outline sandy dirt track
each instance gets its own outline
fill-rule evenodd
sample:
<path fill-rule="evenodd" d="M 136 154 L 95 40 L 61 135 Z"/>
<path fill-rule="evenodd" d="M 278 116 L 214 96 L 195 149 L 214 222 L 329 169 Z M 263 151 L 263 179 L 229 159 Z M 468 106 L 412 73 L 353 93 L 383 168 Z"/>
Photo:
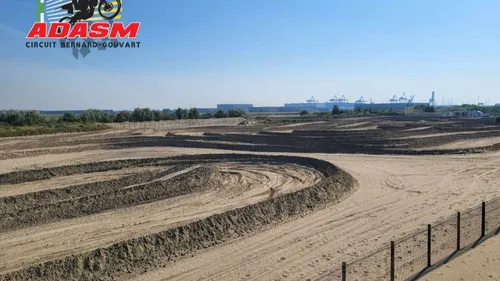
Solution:
<path fill-rule="evenodd" d="M 154 171 L 159 170 L 158 168 L 144 167 L 138 168 L 131 168 L 105 172 L 100 172 L 89 174 L 80 174 L 60 177 L 39 181 L 35 183 L 31 182 L 16 184 L 9 184 L 3 185 L 0 189 L 0 197 L 12 196 L 44 190 L 56 189 L 70 186 L 76 183 L 81 184 L 114 179 L 117 179 L 124 176 L 147 171 Z"/>
<path fill-rule="evenodd" d="M 316 278 L 339 266 L 341 261 L 356 259 L 378 248 L 392 239 L 410 233 L 418 227 L 451 215 L 457 210 L 462 210 L 499 195 L 500 171 L 500 152 L 487 154 L 456 156 L 383 156 L 330 154 L 297 154 L 331 161 L 354 176 L 360 182 L 360 189 L 347 200 L 327 209 L 315 212 L 301 219 L 271 228 L 264 232 L 204 251 L 192 257 L 169 264 L 164 268 L 129 278 L 133 280 L 303 280 Z M 142 148 L 117 151 L 101 151 L 95 154 L 75 153 L 64 155 L 38 156 L 33 158 L 1 161 L 3 169 L 14 170 L 28 166 L 50 166 L 107 159 L 205 153 L 213 153 L 217 150 L 170 148 Z M 135 226 L 135 230 L 125 231 L 124 237 L 157 230 L 162 227 L 162 207 L 158 206 L 152 216 L 159 220 L 150 220 L 146 226 Z M 28 251 L 16 261 L 10 261 L 8 267 L 14 268 L 24 261 L 37 259 L 49 254 L 40 243 L 37 252 Z M 33 235 L 42 229 L 42 238 L 49 239 L 51 229 L 57 232 L 69 231 L 67 225 L 57 224 L 52 227 L 48 225 L 36 229 L 24 229 L 25 234 Z M 132 215 L 134 208 L 149 208 L 145 205 L 120 211 L 116 216 L 133 222 L 146 213 L 140 211 Z M 120 223 L 108 224 L 113 234 L 103 236 L 102 241 L 120 239 L 116 234 L 122 232 Z M 2 234 L 1 250 L 15 249 L 22 246 Z M 100 222 L 87 218 L 80 218 L 78 223 L 91 228 Z M 77 248 L 70 239 L 60 242 L 62 248 Z M 115 212 L 96 215 L 104 219 Z"/>
<path fill-rule="evenodd" d="M 31 264 L 57 258 L 109 245 L 116 242 L 157 232 L 228 210 L 258 202 L 268 198 L 270 187 L 276 191 L 276 195 L 291 192 L 311 185 L 321 180 L 318 172 L 312 169 L 290 165 L 281 166 L 228 163 L 210 166 L 218 170 L 217 181 L 221 188 L 206 192 L 187 195 L 122 209 L 62 221 L 0 234 L 0 273 L 16 269 Z M 164 176 L 161 180 L 165 180 L 180 173 L 178 172 L 173 175 Z M 187 172 L 199 166 L 194 166 L 180 172 Z M 11 258 L 17 255 L 18 259 Z M 56 178 L 49 180 L 55 182 Z"/>
<path fill-rule="evenodd" d="M 152 281 L 169 280 L 250 280 L 259 281 L 294 280 L 327 281 L 329 272 L 340 268 L 341 261 L 352 262 L 387 245 L 389 241 L 400 238 L 466 209 L 500 196 L 500 130 L 483 120 L 443 122 L 418 122 L 402 117 L 393 122 L 389 119 L 343 119 L 325 122 L 306 122 L 272 127 L 232 126 L 158 130 L 155 123 L 143 124 L 141 129 L 99 132 L 74 135 L 0 139 L 0 173 L 88 163 L 93 173 L 80 170 L 60 176 L 58 170 L 43 171 L 47 177 L 32 171 L 2 175 L 0 189 L 0 228 L 0 280 L 37 280 L 37 269 L 48 272 L 46 281 L 60 280 L 59 272 L 77 272 L 72 278 L 84 271 L 88 280 Z M 329 201 L 320 208 L 313 208 L 315 198 L 331 198 L 331 194 L 344 194 L 338 189 L 326 189 L 287 201 L 271 200 L 276 194 L 285 197 L 307 190 L 312 184 L 335 187 L 347 182 L 315 169 L 332 164 L 308 159 L 317 165 L 303 166 L 251 162 L 249 156 L 239 162 L 185 162 L 143 167 L 126 166 L 119 170 L 98 170 L 108 164 L 94 162 L 103 161 L 201 154 L 224 154 L 228 153 L 266 155 L 302 156 L 328 161 L 348 173 L 349 182 L 358 184 L 344 201 Z M 263 204 L 271 206 L 242 213 L 232 212 Z M 288 133 L 274 133 L 265 128 L 294 129 Z M 134 248 L 136 260 L 120 255 L 130 253 L 129 246 Z M 185 246 L 187 255 L 179 255 L 178 249 Z M 178 228 L 187 225 L 196 225 L 187 231 Z M 58 271 L 59 262 L 65 263 L 65 270 Z M 208 246 L 198 247 L 206 237 Z M 45 265 L 28 268 L 46 260 Z M 283 213 L 283 220 L 272 216 Z M 294 214 L 287 210 L 305 210 Z M 204 219 L 212 215 L 220 220 Z M 273 218 L 264 222 L 259 218 Z M 145 175 L 150 172 L 161 176 Z M 416 130 L 423 126 L 430 129 Z"/>
<path fill-rule="evenodd" d="M 422 281 L 464 281 L 468 280 L 481 281 L 496 281 L 500 280 L 500 234 L 487 240 L 477 247 L 469 252 L 465 253 L 461 256 L 422 277 Z"/>
<path fill-rule="evenodd" d="M 359 258 L 383 245 L 392 239 L 398 238 L 426 225 L 451 215 L 456 211 L 468 208 L 499 195 L 500 173 L 500 153 L 471 156 L 419 157 L 327 155 L 315 155 L 316 157 L 333 161 L 339 166 L 353 175 L 360 183 L 360 189 L 347 200 L 328 209 L 316 212 L 302 219 L 276 227 L 265 232 L 222 246 L 170 265 L 163 269 L 138 276 L 129 280 L 313 280 L 328 272 L 333 268 L 339 268 L 341 261 Z"/>

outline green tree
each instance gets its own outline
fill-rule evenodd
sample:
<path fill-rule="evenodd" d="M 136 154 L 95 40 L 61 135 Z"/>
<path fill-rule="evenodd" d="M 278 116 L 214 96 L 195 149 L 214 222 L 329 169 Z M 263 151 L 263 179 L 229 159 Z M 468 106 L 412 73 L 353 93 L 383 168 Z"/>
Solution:
<path fill-rule="evenodd" d="M 142 109 L 143 121 L 153 121 L 154 118 L 152 110 L 149 108 L 144 108 Z"/>
<path fill-rule="evenodd" d="M 93 109 L 87 109 L 89 110 L 85 110 L 79 117 L 81 122 L 88 123 L 102 122 L 106 120 L 106 117 L 105 117 L 103 112 L 99 110 Z"/>
<path fill-rule="evenodd" d="M 225 112 L 222 110 L 218 110 L 214 115 L 215 118 L 225 118 L 227 116 L 226 112 Z"/>
<path fill-rule="evenodd" d="M 156 110 L 153 110 L 153 120 L 155 121 L 159 121 L 163 120 L 164 116 L 164 113 L 160 111 Z"/>
<path fill-rule="evenodd" d="M 164 113 L 164 120 L 176 120 L 177 118 L 176 114 L 174 113 Z"/>
<path fill-rule="evenodd" d="M 20 111 L 10 110 L 5 113 L 5 120 L 4 122 L 14 126 L 21 126 L 25 125 L 24 120 L 24 114 Z"/>
<path fill-rule="evenodd" d="M 424 110 L 424 112 L 436 112 L 435 108 L 432 106 L 426 106 Z"/>
<path fill-rule="evenodd" d="M 341 111 L 338 105 L 334 105 L 332 109 L 332 115 L 337 115 L 341 114 Z"/>
<path fill-rule="evenodd" d="M 62 117 L 62 121 L 64 122 L 68 122 L 72 123 L 74 122 L 78 122 L 79 120 L 78 116 L 77 116 L 72 112 L 65 112 L 63 116 Z"/>
<path fill-rule="evenodd" d="M 189 108 L 188 117 L 190 119 L 199 119 L 200 117 L 200 115 L 197 109 L 195 108 L 191 108 L 190 110 Z"/>
<path fill-rule="evenodd" d="M 209 119 L 214 117 L 214 115 L 212 113 L 209 112 L 201 114 L 200 118 L 203 119 Z"/>
<path fill-rule="evenodd" d="M 113 113 L 104 113 L 100 116 L 101 120 L 100 118 L 99 122 L 104 123 L 111 123 L 115 121 L 116 115 Z"/>
<path fill-rule="evenodd" d="M 175 112 L 176 118 L 180 120 L 183 119 L 184 115 L 183 112 L 183 108 L 182 110 L 179 106 L 179 108 L 177 108 Z"/>
<path fill-rule="evenodd" d="M 144 117 L 143 110 L 140 108 L 135 108 L 132 114 L 132 121 L 138 122 L 142 122 L 144 121 Z"/>
<path fill-rule="evenodd" d="M 363 110 L 361 106 L 356 106 L 354 110 L 355 113 L 360 114 L 364 111 Z"/>
<path fill-rule="evenodd" d="M 310 113 L 306 110 L 301 110 L 303 111 L 300 111 L 299 115 L 302 116 L 308 115 Z"/>
<path fill-rule="evenodd" d="M 233 110 L 229 110 L 227 115 L 229 116 L 227 117 L 241 117 L 245 115 L 245 111 L 241 109 L 235 109 Z"/>
<path fill-rule="evenodd" d="M 132 113 L 125 111 L 120 111 L 115 117 L 114 122 L 115 122 L 119 123 L 132 121 Z"/>
<path fill-rule="evenodd" d="M 24 113 L 24 124 L 27 125 L 34 125 L 43 123 L 44 119 L 40 114 L 38 111 L 27 111 L 25 112 Z"/>

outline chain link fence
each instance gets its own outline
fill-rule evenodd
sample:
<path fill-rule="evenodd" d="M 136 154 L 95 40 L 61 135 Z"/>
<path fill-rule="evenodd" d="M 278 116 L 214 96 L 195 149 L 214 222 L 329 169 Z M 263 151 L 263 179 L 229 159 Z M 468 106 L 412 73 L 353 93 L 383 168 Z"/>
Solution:
<path fill-rule="evenodd" d="M 340 268 L 318 279 L 322 281 L 330 280 L 335 281 L 400 281 L 415 280 L 435 264 L 444 262 L 451 258 L 458 252 L 466 248 L 474 246 L 483 239 L 500 232 L 500 198 L 488 202 L 484 202 L 479 206 L 457 214 L 433 226 L 428 224 L 428 228 L 397 241 L 391 241 L 390 246 L 383 247 L 371 255 L 350 263 L 343 263 Z"/>

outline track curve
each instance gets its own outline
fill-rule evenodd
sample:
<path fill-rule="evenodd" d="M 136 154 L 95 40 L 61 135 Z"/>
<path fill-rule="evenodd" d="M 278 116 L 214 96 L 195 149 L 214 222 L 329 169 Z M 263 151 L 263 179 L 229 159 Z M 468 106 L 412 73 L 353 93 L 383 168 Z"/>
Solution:
<path fill-rule="evenodd" d="M 4 233 L 0 233 L 0 275 L 0 280 L 60 280 L 61 276 L 83 280 L 96 280 L 108 276 L 116 276 L 128 271 L 163 263 L 167 260 L 220 243 L 233 238 L 250 234 L 261 229 L 316 209 L 339 202 L 354 192 L 356 188 L 356 181 L 349 175 L 328 162 L 311 158 L 236 154 L 196 155 L 174 157 L 110 161 L 9 173 L 0 175 L 0 182 L 18 183 L 72 176 L 84 172 L 91 173 L 134 167 L 157 167 L 160 171 L 152 171 L 146 176 L 131 176 L 112 180 L 114 184 L 91 183 L 1 198 L 3 214 L 8 214 L 2 223 Z M 79 266 L 82 259 L 101 264 L 96 267 Z M 157 243 L 167 243 L 160 247 L 149 248 Z M 179 231 L 186 233 L 185 240 L 179 236 Z M 8 258 L 15 254 L 21 258 L 16 259 Z M 93 259 L 105 253 L 105 258 Z M 27 207 L 20 208 L 18 202 Z M 177 242 L 172 242 L 172 234 Z M 168 249 L 160 251 L 153 249 Z"/>

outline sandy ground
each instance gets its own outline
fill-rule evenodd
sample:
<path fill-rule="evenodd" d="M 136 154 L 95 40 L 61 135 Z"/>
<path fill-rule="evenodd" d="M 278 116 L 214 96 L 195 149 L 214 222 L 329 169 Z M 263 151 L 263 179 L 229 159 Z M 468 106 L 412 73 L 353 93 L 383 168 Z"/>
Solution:
<path fill-rule="evenodd" d="M 472 134 L 488 132 L 495 132 L 493 131 L 465 131 L 461 132 L 454 132 L 442 133 L 438 133 L 422 135 L 408 136 L 397 138 L 391 138 L 395 140 L 400 139 L 413 139 L 426 138 L 435 137 L 446 136 L 455 135 L 468 134 Z"/>
<path fill-rule="evenodd" d="M 411 131 L 409 132 L 414 131 L 418 131 L 425 130 L 433 128 L 428 126 L 426 127 L 418 127 L 410 129 L 402 130 L 407 132 Z"/>
<path fill-rule="evenodd" d="M 341 262 L 355 260 L 376 249 L 393 239 L 412 232 L 419 228 L 453 214 L 458 210 L 463 210 L 500 195 L 500 152 L 487 154 L 447 156 L 385 156 L 326 154 L 296 154 L 330 161 L 353 175 L 360 182 L 360 189 L 348 199 L 332 207 L 312 213 L 292 222 L 282 224 L 251 236 L 244 237 L 229 243 L 211 248 L 157 270 L 129 279 L 154 281 L 162 280 L 312 280 L 333 269 L 339 268 Z M 222 203 L 215 192 L 202 195 L 179 199 L 175 202 L 160 201 L 139 206 L 22 230 L 0 235 L 0 262 L 4 271 L 15 268 L 25 263 L 69 253 L 67 251 L 82 250 L 129 237 L 159 230 L 179 222 L 192 219 L 241 204 L 251 203 L 248 196 Z M 3 171 L 104 160 L 216 152 L 228 153 L 230 151 L 178 148 L 143 148 L 115 151 L 100 150 L 88 152 L 41 156 L 0 161 L 0 166 Z M 100 237 L 96 241 L 87 237 Z"/>
<path fill-rule="evenodd" d="M 326 121 L 314 121 L 316 122 L 311 122 L 297 123 L 284 125 L 277 127 L 280 128 L 290 128 L 295 127 L 308 125 L 321 124 L 326 123 Z"/>
<path fill-rule="evenodd" d="M 208 192 L 188 195 L 136 206 L 59 222 L 0 234 L 0 274 L 27 265 L 94 249 L 98 247 L 164 230 L 218 213 L 258 202 L 268 198 L 270 188 L 274 188 L 278 194 L 292 192 L 301 188 L 309 186 L 319 181 L 320 177 L 317 171 L 311 169 L 294 166 L 282 166 L 262 165 L 258 166 L 238 164 L 222 164 L 214 166 L 221 172 L 221 184 L 222 188 Z M 176 173 L 175 175 L 192 170 L 195 166 Z M 166 179 L 174 175 L 171 174 L 161 179 Z"/>
<path fill-rule="evenodd" d="M 474 249 L 468 252 L 424 276 L 421 280 L 425 281 L 500 281 L 500 234 L 484 242 Z"/>
<path fill-rule="evenodd" d="M 466 140 L 453 142 L 435 147 L 437 149 L 452 149 L 469 148 L 480 147 L 492 145 L 498 143 L 500 143 L 500 137 L 489 137 L 491 138 L 486 138 L 470 140 Z"/>
<path fill-rule="evenodd" d="M 500 153 L 487 155 L 458 157 L 379 157 L 356 155 L 315 155 L 316 157 L 332 161 L 352 174 L 361 182 L 360 190 L 347 200 L 331 208 L 317 212 L 291 223 L 284 224 L 262 233 L 218 247 L 170 265 L 163 269 L 141 275 L 130 280 L 312 280 L 320 275 L 340 266 L 340 262 L 356 259 L 378 248 L 392 239 L 400 237 L 413 231 L 417 228 L 451 215 L 456 211 L 477 205 L 480 201 L 498 196 L 499 190 Z"/>
<path fill-rule="evenodd" d="M 368 124 L 370 124 L 370 122 L 360 122 L 356 123 L 353 123 L 351 124 L 338 126 L 338 128 L 347 128 L 358 127 Z"/>
<path fill-rule="evenodd" d="M 14 196 L 17 195 L 44 190 L 56 189 L 74 185 L 75 183 L 82 184 L 100 181 L 116 179 L 136 173 L 159 170 L 159 168 L 145 167 L 139 167 L 137 168 L 127 168 L 114 171 L 102 172 L 98 172 L 90 174 L 80 174 L 68 176 L 57 177 L 45 180 L 34 182 L 30 182 L 19 184 L 5 184 L 0 187 L 0 197 Z"/>

